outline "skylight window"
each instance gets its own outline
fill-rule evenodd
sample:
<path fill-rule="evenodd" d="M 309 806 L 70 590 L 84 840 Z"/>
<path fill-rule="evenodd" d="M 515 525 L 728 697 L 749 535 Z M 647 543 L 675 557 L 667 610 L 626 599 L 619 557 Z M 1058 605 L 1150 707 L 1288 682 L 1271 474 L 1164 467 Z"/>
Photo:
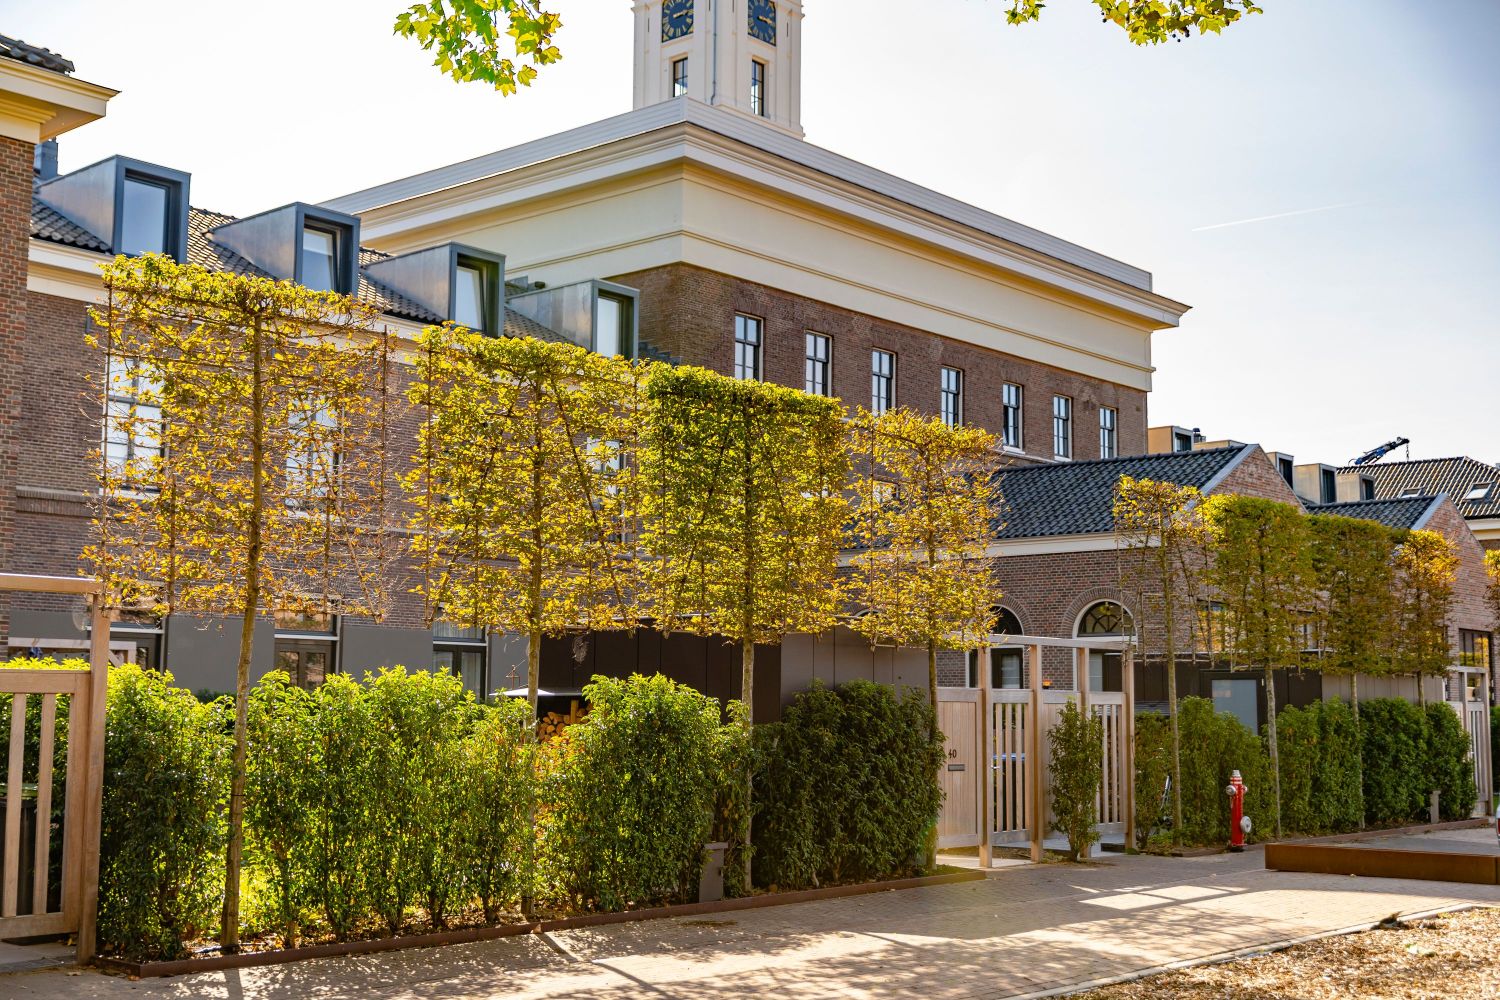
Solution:
<path fill-rule="evenodd" d="M 1417 488 L 1409 488 L 1404 490 L 1399 494 L 1400 498 L 1413 498 L 1421 495 L 1421 490 Z"/>
<path fill-rule="evenodd" d="M 1467 501 L 1480 501 L 1486 499 L 1494 484 L 1489 482 L 1475 483 L 1465 495 L 1463 499 Z"/>

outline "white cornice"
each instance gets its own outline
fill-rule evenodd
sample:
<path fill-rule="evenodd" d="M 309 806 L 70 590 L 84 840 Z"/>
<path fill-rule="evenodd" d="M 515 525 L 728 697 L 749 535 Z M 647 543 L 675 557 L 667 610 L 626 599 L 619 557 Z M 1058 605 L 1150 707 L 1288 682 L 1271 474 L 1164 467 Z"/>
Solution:
<path fill-rule="evenodd" d="M 995 558 L 1108 551 L 1114 551 L 1119 547 L 1116 535 L 1112 532 L 1048 536 L 1018 539 L 1004 539 L 991 543 L 984 554 L 988 557 Z"/>
<path fill-rule="evenodd" d="M 853 218 L 1008 270 L 1166 327 L 1175 325 L 1187 306 L 1153 293 L 1146 272 L 897 178 L 723 111 L 682 98 L 329 201 L 328 206 L 362 215 L 363 232 L 373 243 L 468 219 L 537 198 L 560 194 L 671 163 L 690 162 L 824 206 Z"/>
<path fill-rule="evenodd" d="M 37 143 L 103 117 L 109 100 L 117 94 L 115 90 L 13 60 L 0 59 L 0 135 L 27 142 Z"/>

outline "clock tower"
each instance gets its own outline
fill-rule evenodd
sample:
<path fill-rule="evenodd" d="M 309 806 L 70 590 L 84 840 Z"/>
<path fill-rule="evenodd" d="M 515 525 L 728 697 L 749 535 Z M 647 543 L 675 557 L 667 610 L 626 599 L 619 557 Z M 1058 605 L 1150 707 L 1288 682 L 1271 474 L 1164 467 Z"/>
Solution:
<path fill-rule="evenodd" d="M 800 121 L 801 0 L 635 0 L 634 107 L 641 108 L 683 96 L 749 117 L 800 138 L 804 135 Z"/>

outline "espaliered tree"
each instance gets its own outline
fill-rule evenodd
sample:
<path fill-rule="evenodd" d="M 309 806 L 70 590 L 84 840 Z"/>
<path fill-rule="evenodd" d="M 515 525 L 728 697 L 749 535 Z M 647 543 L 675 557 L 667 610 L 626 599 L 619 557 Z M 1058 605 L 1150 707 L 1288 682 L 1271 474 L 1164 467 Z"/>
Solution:
<path fill-rule="evenodd" d="M 1275 672 L 1298 663 L 1304 644 L 1302 630 L 1306 613 L 1312 608 L 1314 577 L 1305 515 L 1290 505 L 1260 498 L 1224 494 L 1207 498 L 1202 508 L 1210 536 L 1212 558 L 1205 578 L 1223 605 L 1223 649 L 1235 665 L 1261 669 L 1266 689 L 1267 735 L 1275 787 L 1277 837 L 1281 836 L 1281 794 L 1276 715 Z"/>
<path fill-rule="evenodd" d="M 1316 584 L 1317 621 L 1319 636 L 1319 669 L 1351 678 L 1351 705 L 1356 721 L 1359 715 L 1358 676 L 1387 674 L 1391 667 L 1390 628 L 1394 611 L 1393 567 L 1396 533 L 1377 522 L 1340 516 L 1312 515 L 1307 521 L 1312 543 L 1311 555 Z"/>
<path fill-rule="evenodd" d="M 646 380 L 646 414 L 640 449 L 638 503 L 643 573 L 653 625 L 662 632 L 683 631 L 726 638 L 740 649 L 742 718 L 747 731 L 753 722 L 755 644 L 777 643 L 789 632 L 819 633 L 834 625 L 839 607 L 838 557 L 850 506 L 844 494 L 850 467 L 842 409 L 836 401 L 760 382 L 732 379 L 698 367 L 653 367 Z M 746 769 L 744 802 L 752 802 L 751 773 Z M 750 852 L 745 852 L 745 885 L 752 885 Z"/>
<path fill-rule="evenodd" d="M 1394 673 L 1412 674 L 1417 679 L 1419 704 L 1426 705 L 1425 678 L 1445 676 L 1454 659 L 1449 640 L 1449 624 L 1458 559 L 1453 544 L 1439 533 L 1420 529 L 1405 533 L 1395 553 L 1392 647 Z"/>
<path fill-rule="evenodd" d="M 1495 621 L 1496 628 L 1500 630 L 1500 550 L 1490 550 L 1485 553 L 1485 566 L 1487 582 L 1486 596 Z"/>
<path fill-rule="evenodd" d="M 102 352 L 104 433 L 96 536 L 83 557 L 122 606 L 148 608 L 158 615 L 186 612 L 236 616 L 240 621 L 227 863 L 221 942 L 226 951 L 237 950 L 245 794 L 247 709 L 256 619 L 286 609 L 382 615 L 389 558 L 386 527 L 387 473 L 384 393 L 390 373 L 390 343 L 370 308 L 346 296 L 312 291 L 288 282 L 216 272 L 156 254 L 104 265 L 105 302 L 92 311 Z"/>
<path fill-rule="evenodd" d="M 605 357 L 580 347 L 525 338 L 492 338 L 451 326 L 429 328 L 420 335 L 409 396 L 422 420 L 417 451 L 403 485 L 414 510 L 410 526 L 428 618 L 517 633 L 528 637 L 527 702 L 536 714 L 542 637 L 634 626 L 636 594 L 631 506 L 635 498 L 633 464 L 628 459 L 636 444 L 641 370 L 619 357 Z"/>
<path fill-rule="evenodd" d="M 1206 554 L 1207 532 L 1200 508 L 1202 496 L 1196 487 L 1122 476 L 1115 489 L 1113 512 L 1119 549 L 1122 588 L 1135 592 L 1137 634 L 1144 655 L 1156 647 L 1165 663 L 1171 746 L 1173 841 L 1178 841 L 1182 827 L 1182 782 L 1176 665 L 1179 652 L 1196 653 L 1194 636 Z"/>
<path fill-rule="evenodd" d="M 937 653 L 939 649 L 973 650 L 984 646 L 1002 595 L 988 551 L 1000 492 L 997 487 L 995 436 L 979 428 L 949 425 L 900 407 L 877 416 L 861 409 L 851 425 L 853 449 L 861 468 L 856 483 L 856 553 L 852 556 L 851 603 L 859 611 L 849 621 L 850 628 L 874 642 L 926 648 L 928 656 L 928 683 L 930 704 L 937 706 Z"/>

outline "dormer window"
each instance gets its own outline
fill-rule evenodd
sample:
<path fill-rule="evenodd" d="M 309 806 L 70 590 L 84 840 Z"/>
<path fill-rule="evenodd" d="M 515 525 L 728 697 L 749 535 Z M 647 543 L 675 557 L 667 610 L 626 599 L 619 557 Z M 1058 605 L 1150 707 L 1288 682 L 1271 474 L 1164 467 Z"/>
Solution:
<path fill-rule="evenodd" d="M 1373 479 L 1366 477 L 1361 477 L 1360 482 L 1360 499 L 1364 501 L 1375 500 L 1375 484 Z"/>
<path fill-rule="evenodd" d="M 629 326 L 632 300 L 627 297 L 600 291 L 597 298 L 597 312 L 594 342 L 594 351 L 606 357 L 610 357 L 627 354 L 626 346 L 629 342 Z"/>
<path fill-rule="evenodd" d="M 310 225 L 303 228 L 300 255 L 301 284 L 310 289 L 320 291 L 333 291 L 341 289 L 338 261 L 339 234 L 331 229 Z"/>
<path fill-rule="evenodd" d="M 41 183 L 35 191 L 39 199 L 108 245 L 112 253 L 133 256 L 149 253 L 163 253 L 182 263 L 186 258 L 190 174 L 130 158 L 116 156 Z"/>
<path fill-rule="evenodd" d="M 489 301 L 489 275 L 483 265 L 465 258 L 460 258 L 453 271 L 453 322 L 470 330 L 487 331 L 490 327 L 486 314 Z"/>
<path fill-rule="evenodd" d="M 127 171 L 123 183 L 119 244 L 116 248 L 119 253 L 129 256 L 135 256 L 148 253 L 166 253 L 169 247 L 170 191 L 166 184 Z"/>
<path fill-rule="evenodd" d="M 1467 501 L 1482 501 L 1487 497 L 1494 484 L 1489 482 L 1475 483 L 1465 495 L 1463 499 Z"/>
<path fill-rule="evenodd" d="M 573 343 L 607 357 L 616 356 L 635 357 L 637 347 L 636 338 L 639 292 L 623 285 L 594 280 L 559 286 L 535 287 L 508 297 L 506 307 L 508 311 L 531 319 Z M 740 316 L 735 318 L 737 335 L 745 329 L 744 323 L 759 323 L 754 318 Z"/>

